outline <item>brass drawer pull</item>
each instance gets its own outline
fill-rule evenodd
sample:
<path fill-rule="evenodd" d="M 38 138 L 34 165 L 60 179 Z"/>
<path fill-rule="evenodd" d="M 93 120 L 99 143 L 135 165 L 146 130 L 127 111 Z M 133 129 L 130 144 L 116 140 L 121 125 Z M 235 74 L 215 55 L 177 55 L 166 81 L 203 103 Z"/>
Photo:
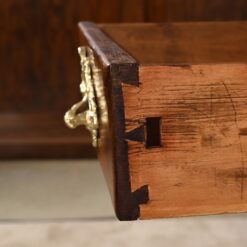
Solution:
<path fill-rule="evenodd" d="M 96 89 L 97 85 L 103 85 L 101 73 L 101 70 L 96 66 L 92 50 L 88 47 L 79 47 L 78 50 L 80 56 L 81 62 L 81 76 L 80 91 L 82 94 L 82 100 L 72 106 L 71 109 L 66 112 L 64 118 L 66 125 L 70 128 L 75 128 L 83 124 L 91 133 L 92 137 L 92 144 L 95 148 L 98 143 L 99 120 L 98 116 L 97 101 L 96 97 L 103 97 L 102 91 Z M 101 93 L 101 95 L 98 94 Z"/>

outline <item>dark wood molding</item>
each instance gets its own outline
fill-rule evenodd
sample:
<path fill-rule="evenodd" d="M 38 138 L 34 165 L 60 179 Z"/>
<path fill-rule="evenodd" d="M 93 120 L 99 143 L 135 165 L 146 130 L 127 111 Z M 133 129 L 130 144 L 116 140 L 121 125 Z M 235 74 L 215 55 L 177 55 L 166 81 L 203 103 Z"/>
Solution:
<path fill-rule="evenodd" d="M 91 47 L 102 61 L 105 66 L 111 66 L 114 64 L 120 65 L 131 64 L 135 64 L 136 60 L 133 58 L 121 48 L 104 33 L 98 26 L 98 25 L 92 22 L 81 22 L 77 25 L 79 25 L 79 29 L 83 32 L 83 34 Z"/>
<path fill-rule="evenodd" d="M 111 185 L 114 189 L 110 189 L 114 193 L 113 197 L 115 204 L 116 215 L 121 220 L 136 220 L 139 216 L 139 204 L 148 201 L 147 184 L 132 193 L 130 182 L 128 160 L 128 144 L 125 138 L 126 134 L 125 129 L 125 123 L 124 106 L 122 90 L 122 83 L 126 83 L 135 86 L 139 86 L 138 62 L 120 47 L 103 32 L 96 24 L 88 22 L 80 22 L 79 27 L 81 32 L 87 42 L 93 49 L 98 59 L 102 64 L 101 66 L 105 71 L 106 76 L 104 81 L 107 97 L 107 103 L 109 119 L 109 138 L 113 143 L 112 145 L 108 143 L 104 142 L 104 146 L 109 144 L 108 148 L 105 146 L 101 147 L 104 149 L 111 149 L 107 152 L 103 153 L 99 149 L 99 154 L 103 155 L 111 155 L 111 158 L 99 157 L 103 166 L 113 167 L 112 181 L 110 181 Z M 110 159 L 114 164 L 108 164 Z M 105 164 L 104 160 L 108 160 Z M 102 170 L 110 170 L 104 168 Z"/>
<path fill-rule="evenodd" d="M 0 114 L 0 159 L 28 158 L 32 158 L 37 159 L 37 157 L 50 158 L 96 158 L 96 151 L 91 144 L 91 137 L 86 129 L 82 127 L 74 131 L 67 128 L 63 122 L 63 114 L 53 113 L 55 114 L 38 113 L 40 114 Z"/>

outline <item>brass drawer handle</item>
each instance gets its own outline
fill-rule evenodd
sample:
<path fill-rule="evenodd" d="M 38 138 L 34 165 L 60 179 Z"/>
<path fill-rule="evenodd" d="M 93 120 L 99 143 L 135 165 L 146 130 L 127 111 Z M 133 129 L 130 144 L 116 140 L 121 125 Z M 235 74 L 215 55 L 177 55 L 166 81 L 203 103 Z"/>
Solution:
<path fill-rule="evenodd" d="M 80 56 L 81 62 L 81 76 L 80 91 L 82 94 L 82 100 L 72 106 L 70 110 L 65 113 L 64 120 L 66 124 L 69 128 L 75 128 L 81 125 L 85 125 L 87 129 L 91 132 L 92 138 L 92 144 L 95 148 L 98 143 L 99 127 L 99 123 L 97 102 L 97 98 L 100 97 L 101 102 L 105 102 L 103 98 L 103 92 L 101 88 L 97 89 L 98 85 L 103 85 L 101 73 L 101 70 L 96 66 L 92 50 L 88 47 L 79 47 L 78 50 Z"/>

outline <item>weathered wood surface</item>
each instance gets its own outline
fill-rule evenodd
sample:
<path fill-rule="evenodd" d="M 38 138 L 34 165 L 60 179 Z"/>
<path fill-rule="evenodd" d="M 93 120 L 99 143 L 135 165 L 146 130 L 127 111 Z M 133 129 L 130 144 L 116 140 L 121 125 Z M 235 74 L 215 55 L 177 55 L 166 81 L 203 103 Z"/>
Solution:
<path fill-rule="evenodd" d="M 101 129 L 99 151 L 99 157 L 109 185 L 119 219 L 126 220 L 141 218 L 165 217 L 233 212 L 242 212 L 247 210 L 246 177 L 246 165 L 247 145 L 246 138 L 247 70 L 246 23 L 230 23 L 160 24 L 144 24 L 100 25 L 105 34 L 93 23 L 84 23 L 79 26 L 82 32 L 82 44 L 88 44 L 94 49 L 97 60 L 103 71 L 105 91 L 109 116 L 109 123 Z M 147 139 L 152 137 L 147 131 L 146 119 L 154 117 L 160 122 L 160 138 L 153 139 L 147 146 Z M 141 63 L 137 74 L 137 62 L 126 53 L 132 55 L 141 44 L 150 52 L 143 54 L 140 49 L 134 57 Z M 151 58 L 152 49 L 148 50 L 148 45 L 152 44 L 157 56 Z M 152 29 L 155 29 L 156 36 L 151 37 Z M 190 41 L 191 34 L 198 35 Z M 171 43 L 173 49 L 170 55 Z M 148 59 L 153 59 L 151 65 Z"/>
<path fill-rule="evenodd" d="M 123 90 L 125 110 L 125 129 L 127 134 L 131 187 L 133 191 L 143 185 L 147 185 L 149 192 L 149 203 L 140 205 L 142 218 L 165 217 L 247 211 L 246 172 L 247 144 L 246 133 L 247 119 L 247 46 L 247 25 L 244 21 L 234 23 L 198 23 L 158 24 L 144 24 L 108 26 L 102 28 L 141 63 L 139 70 L 139 87 L 122 84 Z M 146 118 L 161 117 L 161 147 L 147 148 L 140 133 L 147 138 Z"/>
<path fill-rule="evenodd" d="M 166 64 L 170 65 L 175 64 L 208 63 L 233 63 L 246 62 L 247 52 L 246 46 L 247 40 L 247 27 L 246 22 L 209 22 L 205 23 L 158 23 L 115 24 L 111 24 L 101 25 L 101 27 L 112 39 L 132 55 L 141 64 L 157 65 Z"/>
<path fill-rule="evenodd" d="M 217 65 L 194 65 L 186 67 L 160 66 L 140 67 L 140 87 L 135 87 L 122 84 L 125 106 L 126 130 L 130 131 L 144 123 L 146 117 L 161 117 L 161 147 L 146 149 L 144 143 L 132 141 L 128 142 L 129 163 L 132 191 L 146 183 L 149 190 L 149 200 L 148 204 L 141 205 L 141 218 L 165 217 L 191 215 L 200 215 L 213 213 L 236 212 L 247 211 L 247 104 L 247 64 L 221 64 Z"/>
<path fill-rule="evenodd" d="M 100 127 L 98 151 L 98 156 L 110 190 L 114 205 L 117 217 L 121 220 L 136 220 L 139 216 L 139 204 L 144 203 L 148 200 L 147 190 L 147 186 L 142 186 L 134 191 L 131 190 L 129 171 L 127 143 L 125 139 L 124 106 L 121 83 L 137 86 L 139 82 L 138 65 L 135 59 L 130 56 L 127 52 L 120 47 L 101 30 L 98 26 L 93 23 L 87 22 L 81 22 L 79 26 L 81 33 L 81 45 L 88 45 L 94 50 L 95 56 L 104 78 L 104 88 L 108 114 L 108 122 L 100 122 Z"/>

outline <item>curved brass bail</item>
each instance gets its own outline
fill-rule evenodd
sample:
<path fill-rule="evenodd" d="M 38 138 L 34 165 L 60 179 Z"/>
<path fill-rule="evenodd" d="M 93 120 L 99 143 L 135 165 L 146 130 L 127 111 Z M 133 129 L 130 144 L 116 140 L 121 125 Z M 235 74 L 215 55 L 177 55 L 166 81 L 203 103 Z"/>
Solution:
<path fill-rule="evenodd" d="M 98 133 L 99 125 L 97 108 L 96 99 L 96 92 L 95 85 L 102 83 L 102 79 L 100 74 L 100 70 L 96 67 L 94 59 L 93 52 L 89 47 L 79 47 L 78 50 L 80 56 L 81 62 L 81 72 L 82 80 L 80 86 L 80 90 L 82 94 L 82 100 L 72 106 L 70 110 L 65 113 L 64 120 L 66 124 L 69 128 L 75 128 L 81 125 L 85 125 L 87 129 L 91 132 L 92 138 L 92 145 L 96 148 L 98 141 Z"/>
<path fill-rule="evenodd" d="M 82 109 L 86 108 L 88 104 L 87 97 L 83 97 L 83 99 L 79 102 L 75 104 L 71 107 L 71 109 L 66 112 L 64 117 L 66 125 L 70 128 L 74 129 L 75 128 L 81 125 L 86 125 L 86 113 L 85 111 L 81 112 L 78 111 L 81 109 Z"/>

